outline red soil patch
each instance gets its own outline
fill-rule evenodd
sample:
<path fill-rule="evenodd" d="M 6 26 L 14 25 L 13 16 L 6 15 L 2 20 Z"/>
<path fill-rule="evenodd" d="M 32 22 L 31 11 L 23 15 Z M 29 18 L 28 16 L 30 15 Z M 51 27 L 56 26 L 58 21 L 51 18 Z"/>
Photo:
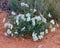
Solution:
<path fill-rule="evenodd" d="M 2 13 L 0 13 L 0 48 L 60 48 L 60 28 L 56 29 L 56 31 L 54 33 L 52 33 L 51 32 L 48 35 L 45 36 L 43 40 L 35 42 L 32 39 L 33 38 L 26 39 L 21 37 L 20 38 L 12 38 L 12 37 L 7 37 L 4 35 L 5 30 L 4 30 L 3 25 L 5 24 L 2 22 L 4 17 L 5 19 L 6 15 L 4 11 L 2 11 Z M 1 11 L 0 11 L 1 12 Z"/>

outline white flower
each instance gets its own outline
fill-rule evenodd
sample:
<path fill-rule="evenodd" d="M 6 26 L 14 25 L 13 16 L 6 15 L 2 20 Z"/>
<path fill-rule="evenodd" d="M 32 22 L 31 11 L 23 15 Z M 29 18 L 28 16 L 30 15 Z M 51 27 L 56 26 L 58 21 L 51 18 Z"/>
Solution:
<path fill-rule="evenodd" d="M 44 19 L 44 17 L 40 12 L 40 15 L 42 19 L 42 20 L 45 24 L 47 21 L 45 17 Z"/>
<path fill-rule="evenodd" d="M 20 30 L 22 31 L 25 30 L 26 27 L 24 27 Z"/>
<path fill-rule="evenodd" d="M 16 14 L 13 10 L 11 13 L 12 15 L 16 15 Z"/>
<path fill-rule="evenodd" d="M 50 22 L 51 24 L 55 24 L 55 20 L 54 22 L 53 18 Z"/>
<path fill-rule="evenodd" d="M 42 20 L 45 24 L 47 22 L 46 18 L 43 17 Z"/>
<path fill-rule="evenodd" d="M 52 17 L 52 16 L 49 12 L 48 17 Z"/>
<path fill-rule="evenodd" d="M 32 36 L 34 41 L 37 41 L 38 40 L 37 33 L 34 33 L 33 31 Z"/>
<path fill-rule="evenodd" d="M 8 29 L 7 32 L 7 34 L 11 34 L 12 33 L 10 29 Z"/>
<path fill-rule="evenodd" d="M 43 39 L 43 35 L 39 35 L 38 37 L 40 40 Z"/>
<path fill-rule="evenodd" d="M 35 26 L 35 17 L 31 19 L 32 21 L 32 25 Z"/>
<path fill-rule="evenodd" d="M 26 17 L 30 17 L 31 15 L 32 14 L 28 13 L 27 12 Z"/>
<path fill-rule="evenodd" d="M 23 2 L 21 2 L 21 6 L 29 7 L 29 5 Z"/>
<path fill-rule="evenodd" d="M 41 17 L 39 16 L 35 16 L 35 19 L 37 19 L 37 21 L 41 21 Z"/>
<path fill-rule="evenodd" d="M 5 28 L 9 26 L 9 23 L 8 22 L 4 24 L 4 26 Z"/>
<path fill-rule="evenodd" d="M 30 21 L 31 20 L 29 16 L 27 19 L 27 21 Z"/>
<path fill-rule="evenodd" d="M 51 27 L 51 32 L 55 32 L 56 28 L 54 26 L 52 29 Z"/>
<path fill-rule="evenodd" d="M 22 19 L 25 21 L 26 19 L 24 15 L 22 15 L 21 18 Z"/>
<path fill-rule="evenodd" d="M 27 7 L 29 7 L 29 5 L 27 4 L 24 5 Z"/>
<path fill-rule="evenodd" d="M 44 32 L 40 32 L 40 35 L 44 35 Z"/>
<path fill-rule="evenodd" d="M 17 18 L 16 21 L 17 25 L 19 25 L 19 20 Z"/>
<path fill-rule="evenodd" d="M 13 33 L 18 34 L 17 30 L 16 32 Z"/>
<path fill-rule="evenodd" d="M 45 29 L 45 33 L 47 34 L 48 33 L 48 29 Z"/>
<path fill-rule="evenodd" d="M 11 29 L 13 28 L 13 25 L 10 23 L 8 22 L 4 24 L 5 29 L 7 27 Z"/>
<path fill-rule="evenodd" d="M 17 15 L 17 17 L 18 21 L 20 16 L 22 20 L 23 18 L 24 22 L 26 19 L 24 14 L 21 14 Z"/>
<path fill-rule="evenodd" d="M 20 16 L 22 20 L 23 18 L 24 22 L 26 19 L 24 14 L 20 14 L 16 16 L 18 16 L 18 20 L 19 18 Z"/>
<path fill-rule="evenodd" d="M 13 27 L 12 23 L 11 25 L 10 23 L 10 29 L 14 28 Z"/>
<path fill-rule="evenodd" d="M 5 22 L 6 18 L 3 18 L 3 22 Z"/>
<path fill-rule="evenodd" d="M 33 10 L 34 14 L 37 10 L 35 9 Z"/>
<path fill-rule="evenodd" d="M 32 25 L 35 26 L 35 20 L 32 20 Z"/>
<path fill-rule="evenodd" d="M 25 6 L 25 3 L 23 2 L 21 2 L 21 6 Z"/>

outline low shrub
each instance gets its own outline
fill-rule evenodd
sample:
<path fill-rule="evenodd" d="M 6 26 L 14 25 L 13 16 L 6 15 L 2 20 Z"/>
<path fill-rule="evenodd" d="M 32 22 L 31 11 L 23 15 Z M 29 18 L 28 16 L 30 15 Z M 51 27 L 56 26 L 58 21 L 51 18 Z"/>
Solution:
<path fill-rule="evenodd" d="M 49 2 L 48 0 L 47 1 L 43 0 L 25 0 L 27 1 L 23 0 L 19 1 L 15 0 L 10 1 L 10 4 L 9 5 L 12 11 L 10 16 L 9 17 L 10 21 L 6 22 L 4 26 L 6 28 L 7 32 L 6 34 L 7 34 L 14 37 L 19 36 L 24 36 L 29 37 L 27 36 L 32 36 L 33 40 L 36 41 L 39 39 L 41 39 L 39 40 L 43 39 L 44 35 L 48 33 L 48 29 L 51 28 L 53 28 L 55 31 L 55 27 L 54 29 L 53 26 L 55 23 L 55 21 L 51 12 L 50 13 L 51 9 L 50 11 L 49 7 L 50 9 Z M 53 31 L 53 30 L 52 29 L 52 31 Z"/>

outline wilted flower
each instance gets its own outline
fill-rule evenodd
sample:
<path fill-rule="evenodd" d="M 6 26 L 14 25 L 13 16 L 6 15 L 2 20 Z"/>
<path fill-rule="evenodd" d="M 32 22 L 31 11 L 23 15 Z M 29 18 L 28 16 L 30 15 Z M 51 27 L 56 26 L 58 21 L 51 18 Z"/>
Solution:
<path fill-rule="evenodd" d="M 60 24 L 56 23 L 56 27 L 59 27 L 59 25 Z"/>
<path fill-rule="evenodd" d="M 51 27 L 51 32 L 55 32 L 56 28 L 54 26 L 52 29 Z"/>
<path fill-rule="evenodd" d="M 52 28 L 53 27 L 51 23 L 49 26 L 49 28 Z"/>
<path fill-rule="evenodd" d="M 48 33 L 48 29 L 45 29 L 45 33 L 47 34 Z"/>

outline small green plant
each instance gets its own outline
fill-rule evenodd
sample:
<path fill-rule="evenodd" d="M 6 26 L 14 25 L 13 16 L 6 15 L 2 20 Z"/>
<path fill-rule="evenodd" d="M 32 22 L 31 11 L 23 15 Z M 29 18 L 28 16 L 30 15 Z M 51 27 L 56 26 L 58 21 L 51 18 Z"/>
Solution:
<path fill-rule="evenodd" d="M 44 0 L 28 0 L 24 1 L 26 0 L 21 0 L 20 2 L 16 0 L 13 0 L 10 2 L 10 6 L 13 11 L 12 10 L 12 14 L 13 15 L 9 16 L 10 22 L 8 21 L 9 22 L 5 23 L 4 27 L 6 28 L 7 32 L 8 35 L 16 37 L 17 36 L 27 36 L 25 37 L 30 36 L 32 36 L 33 40 L 36 41 L 39 39 L 41 39 L 39 40 L 43 39 L 44 35 L 48 33 L 48 29 L 51 28 L 52 28 L 52 27 L 55 23 L 54 19 L 51 17 L 53 17 L 50 13 L 49 9 L 48 8 L 48 3 Z M 53 28 L 54 30 L 56 29 L 54 28 Z M 19 12 L 18 14 L 16 13 Z M 47 1 L 48 1 L 49 0 L 47 0 Z M 52 29 L 52 31 L 53 31 L 53 30 Z"/>

